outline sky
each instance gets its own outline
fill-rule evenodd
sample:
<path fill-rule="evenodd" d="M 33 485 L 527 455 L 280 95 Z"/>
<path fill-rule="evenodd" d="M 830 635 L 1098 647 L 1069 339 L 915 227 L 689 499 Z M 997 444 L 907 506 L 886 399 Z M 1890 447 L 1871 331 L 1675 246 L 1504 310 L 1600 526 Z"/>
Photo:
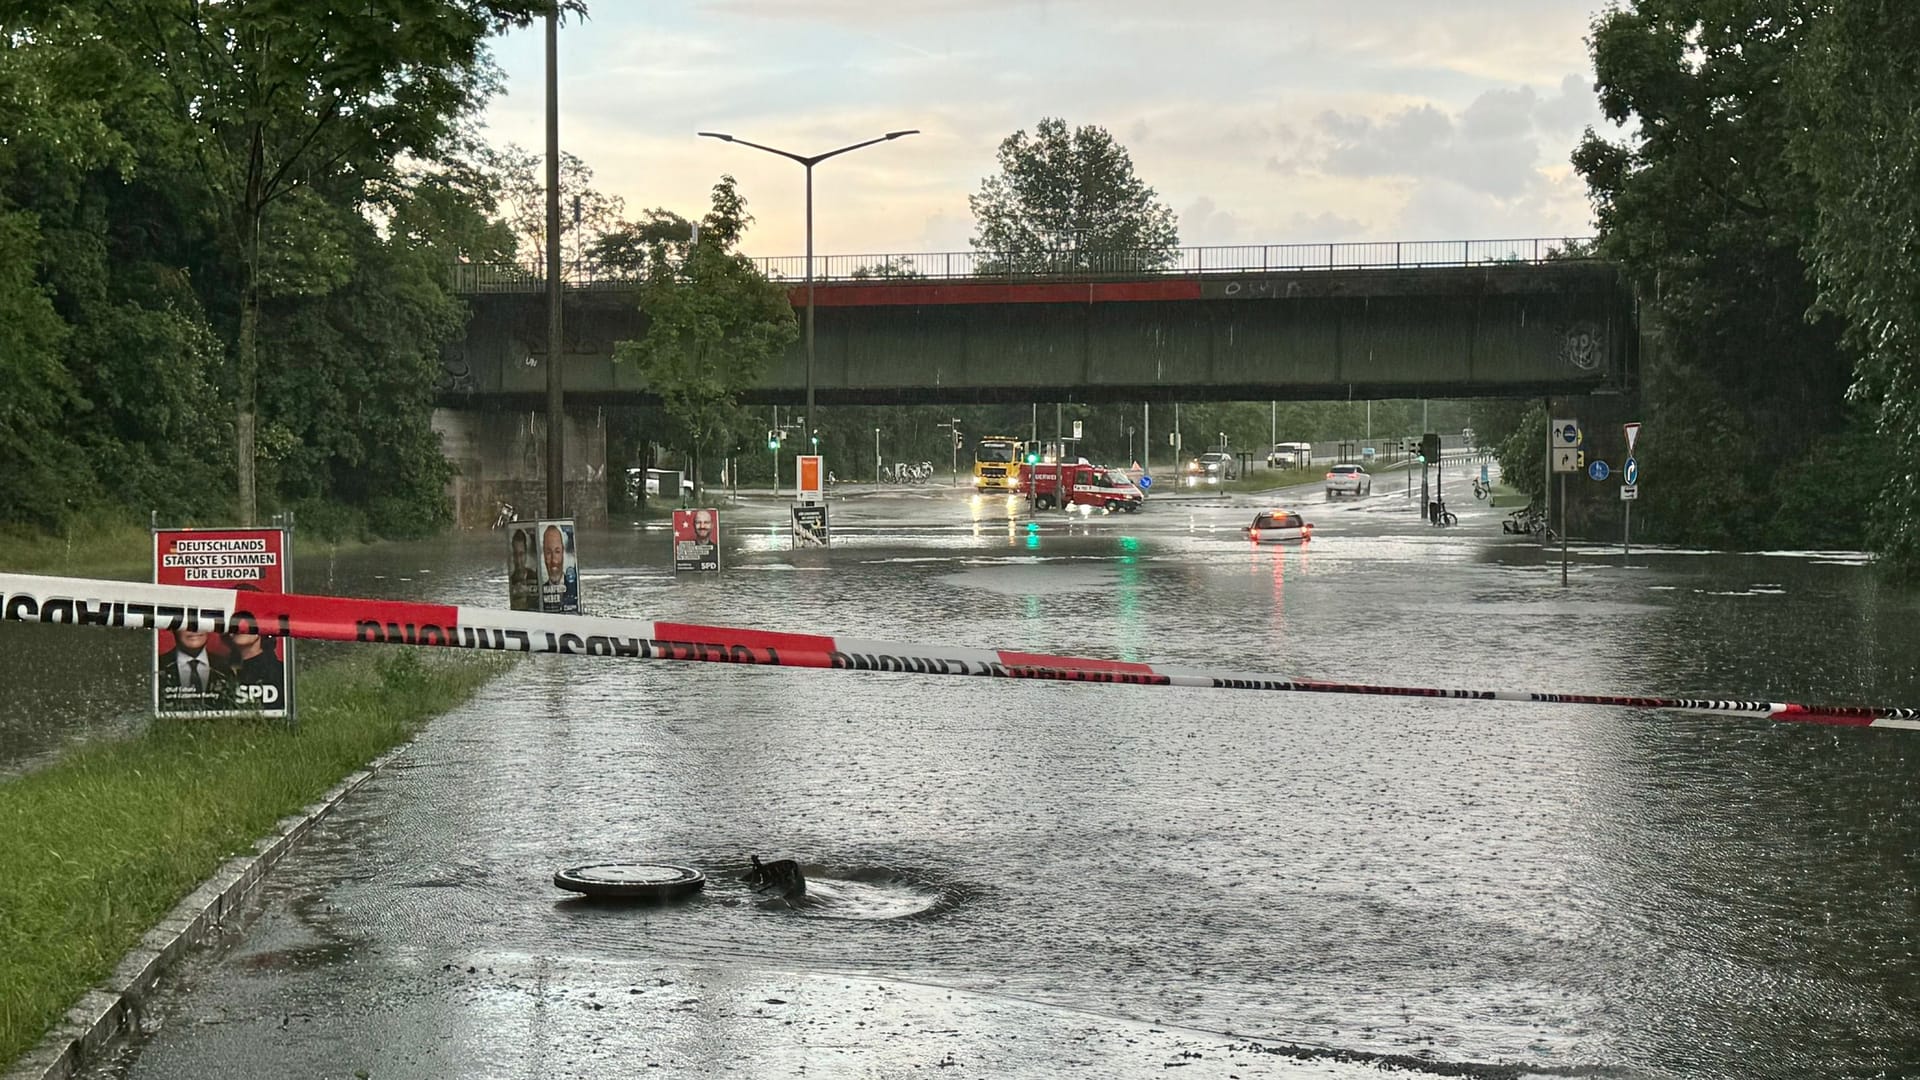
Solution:
<path fill-rule="evenodd" d="M 903 128 L 923 133 L 851 152 L 815 167 L 815 253 L 880 254 L 968 250 L 974 227 L 967 200 L 994 171 L 999 141 L 1050 116 L 1104 127 L 1129 150 L 1136 172 L 1178 216 L 1183 246 L 1580 236 L 1592 232 L 1591 206 L 1567 159 L 1587 125 L 1610 133 L 1596 105 L 1585 38 L 1600 0 L 823 0 L 589 0 L 590 19 L 562 28 L 559 48 L 561 141 L 594 171 L 593 187 L 622 199 L 629 217 L 656 206 L 695 217 L 721 173 L 734 174 L 756 220 L 742 246 L 752 256 L 798 255 L 805 249 L 804 170 L 789 160 L 694 134 L 705 129 L 804 154 L 818 153 Z M 544 28 L 537 26 L 493 43 L 506 88 L 484 111 L 490 141 L 544 147 Z"/>

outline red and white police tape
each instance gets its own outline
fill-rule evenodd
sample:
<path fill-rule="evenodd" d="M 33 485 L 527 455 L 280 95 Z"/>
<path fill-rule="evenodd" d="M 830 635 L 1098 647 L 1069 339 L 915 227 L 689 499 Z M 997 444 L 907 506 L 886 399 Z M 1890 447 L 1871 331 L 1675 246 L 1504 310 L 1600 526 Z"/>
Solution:
<path fill-rule="evenodd" d="M 1821 706 L 1753 701 L 1414 687 L 1328 682 L 1058 655 L 856 639 L 682 623 L 547 614 L 445 605 L 0 573 L 0 618 L 12 621 L 217 632 L 254 631 L 297 638 L 657 660 L 700 661 L 830 669 L 1021 678 L 1096 683 L 1611 706 L 1764 716 L 1787 722 L 1920 729 L 1920 709 L 1897 707 Z"/>

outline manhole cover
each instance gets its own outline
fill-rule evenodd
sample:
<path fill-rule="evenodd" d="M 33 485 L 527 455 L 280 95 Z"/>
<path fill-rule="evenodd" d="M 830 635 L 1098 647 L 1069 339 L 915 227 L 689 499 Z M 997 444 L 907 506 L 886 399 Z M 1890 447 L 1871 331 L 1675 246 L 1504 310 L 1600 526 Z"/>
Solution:
<path fill-rule="evenodd" d="M 701 889 L 706 879 L 699 870 L 689 867 L 666 864 L 598 864 L 561 870 L 554 874 L 553 881 L 558 888 L 594 896 L 669 899 L 687 896 Z"/>

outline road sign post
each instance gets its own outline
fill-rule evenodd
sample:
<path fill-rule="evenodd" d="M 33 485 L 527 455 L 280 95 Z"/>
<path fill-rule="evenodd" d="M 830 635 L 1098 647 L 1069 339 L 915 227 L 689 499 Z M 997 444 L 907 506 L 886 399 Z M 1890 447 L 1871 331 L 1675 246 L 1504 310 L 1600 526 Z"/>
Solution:
<path fill-rule="evenodd" d="M 1637 487 L 1639 471 L 1635 454 L 1638 434 L 1642 426 L 1640 422 L 1627 422 L 1623 426 L 1627 449 L 1627 455 L 1623 467 L 1621 497 L 1623 501 L 1623 566 L 1630 557 L 1630 538 L 1631 508 L 1637 497 Z"/>
<path fill-rule="evenodd" d="M 1584 434 L 1578 421 L 1571 418 L 1557 418 L 1550 421 L 1549 432 L 1549 461 L 1551 472 L 1559 475 L 1560 536 L 1562 543 L 1562 585 L 1568 584 L 1568 548 L 1567 525 L 1566 474 L 1582 471 L 1585 467 Z"/>

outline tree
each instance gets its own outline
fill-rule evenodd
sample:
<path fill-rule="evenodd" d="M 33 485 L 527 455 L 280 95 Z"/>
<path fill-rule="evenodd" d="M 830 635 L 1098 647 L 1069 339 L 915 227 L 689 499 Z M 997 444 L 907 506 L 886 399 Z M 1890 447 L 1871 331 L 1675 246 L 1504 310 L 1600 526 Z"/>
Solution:
<path fill-rule="evenodd" d="M 1175 262 L 1179 243 L 1176 216 L 1135 174 L 1129 153 L 1101 127 L 1089 124 L 1070 131 L 1061 118 L 1043 118 L 1031 136 L 1023 129 L 1004 139 L 998 149 L 999 174 L 984 179 L 980 192 L 968 200 L 979 230 L 970 242 L 979 255 L 981 273 L 1058 271 L 1135 272 L 1161 269 Z"/>
<path fill-rule="evenodd" d="M 546 273 L 546 179 L 544 158 L 509 143 L 504 149 L 484 151 L 484 164 L 497 177 L 500 217 L 516 241 L 513 261 L 517 266 L 542 279 Z M 592 256 L 599 239 L 623 228 L 624 200 L 592 188 L 593 170 L 572 153 L 562 151 L 560 175 L 561 261 L 564 274 L 580 275 L 600 269 Z"/>
<path fill-rule="evenodd" d="M 758 382 L 771 361 L 798 337 L 796 318 L 786 290 L 770 282 L 736 247 L 750 219 L 732 176 L 723 176 L 713 189 L 711 210 L 701 221 L 698 239 L 675 239 L 670 229 L 656 230 L 646 261 L 646 277 L 640 288 L 639 304 L 649 323 L 641 340 L 616 343 L 615 359 L 636 364 L 662 402 L 673 426 L 665 440 L 692 455 L 696 484 L 701 484 L 701 459 L 709 450 L 733 448 L 745 426 L 738 404 L 739 393 Z M 666 220 L 665 212 L 656 212 L 649 220 Z"/>
<path fill-rule="evenodd" d="M 1846 429 L 1850 362 L 1840 346 L 1841 320 L 1810 312 L 1816 293 L 1802 252 L 1815 224 L 1813 190 L 1790 156 L 1796 116 L 1790 81 L 1817 6 L 1814 0 L 1780 0 L 1761 15 L 1750 0 L 1633 0 L 1598 17 L 1590 37 L 1601 104 L 1609 119 L 1632 129 L 1619 143 L 1588 133 L 1572 158 L 1589 187 L 1600 227 L 1599 254 L 1622 263 L 1641 297 L 1651 345 L 1641 363 L 1649 433 L 1657 432 L 1661 458 L 1634 517 L 1662 539 L 1740 547 L 1765 541 L 1779 516 L 1778 477 L 1825 437 Z M 1865 537 L 1833 537 L 1837 543 L 1864 543 Z"/>
<path fill-rule="evenodd" d="M 114 32 L 160 81 L 154 107 L 165 111 L 175 128 L 176 170 L 214 226 L 219 258 L 204 287 L 206 306 L 230 321 L 236 475 L 240 518 L 250 524 L 256 513 L 255 471 L 259 361 L 257 343 L 263 277 L 269 208 L 304 188 L 330 182 L 368 184 L 392 174 L 404 157 L 434 159 L 464 116 L 478 107 L 495 83 L 483 49 L 487 37 L 510 26 L 526 25 L 552 8 L 551 0 L 364 0 L 350 18 L 317 18 L 302 5 L 273 0 L 218 4 L 129 0 L 115 5 Z M 584 11 L 575 0 L 567 0 L 567 10 Z"/>
<path fill-rule="evenodd" d="M 1913 238 L 1920 234 L 1920 10 L 1909 4 L 1832 0 L 1815 25 L 1797 83 L 1807 117 L 1794 134 L 1798 157 L 1814 182 L 1817 222 L 1810 248 L 1821 289 L 1820 308 L 1848 319 L 1847 341 L 1858 354 L 1851 396 L 1867 409 L 1879 439 L 1860 459 L 1886 462 L 1887 488 L 1872 500 L 1875 545 L 1899 573 L 1920 575 L 1920 263 Z"/>

